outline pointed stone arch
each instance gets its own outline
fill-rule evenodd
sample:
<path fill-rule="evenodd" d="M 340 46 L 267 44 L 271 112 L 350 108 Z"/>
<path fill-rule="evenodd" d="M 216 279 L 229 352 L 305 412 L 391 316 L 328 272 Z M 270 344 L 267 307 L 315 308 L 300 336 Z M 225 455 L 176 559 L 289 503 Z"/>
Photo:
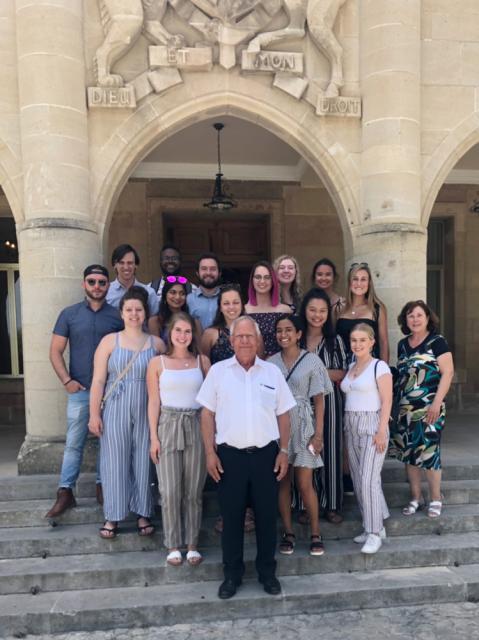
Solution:
<path fill-rule="evenodd" d="M 145 156 L 168 137 L 196 122 L 209 118 L 226 114 L 235 116 L 263 127 L 291 146 L 311 165 L 323 182 L 335 205 L 343 232 L 345 248 L 350 248 L 352 241 L 352 230 L 358 223 L 359 219 L 355 188 L 359 181 L 357 166 L 352 155 L 334 139 L 331 126 L 325 126 L 308 105 L 293 100 L 288 111 L 277 105 L 277 90 L 263 86 L 259 92 L 255 82 L 255 93 L 249 91 L 251 80 L 237 77 L 238 90 L 214 91 L 216 83 L 211 87 L 202 85 L 203 97 L 195 97 L 184 86 L 179 89 L 173 107 L 167 108 L 171 101 L 160 95 L 147 101 L 113 131 L 108 140 L 91 159 L 92 191 L 92 215 L 103 235 L 108 228 L 116 202 L 122 190 L 135 168 Z"/>
<path fill-rule="evenodd" d="M 447 177 L 458 161 L 474 146 L 479 143 L 479 113 L 474 113 L 462 122 L 447 135 L 426 164 L 423 170 L 423 187 L 422 224 L 426 228 L 435 202 L 439 192 Z"/>
<path fill-rule="evenodd" d="M 23 202 L 23 197 L 21 192 L 22 186 L 22 169 L 19 161 L 7 146 L 0 140 L 0 185 L 4 192 L 10 207 L 15 223 L 18 224 L 24 221 Z"/>

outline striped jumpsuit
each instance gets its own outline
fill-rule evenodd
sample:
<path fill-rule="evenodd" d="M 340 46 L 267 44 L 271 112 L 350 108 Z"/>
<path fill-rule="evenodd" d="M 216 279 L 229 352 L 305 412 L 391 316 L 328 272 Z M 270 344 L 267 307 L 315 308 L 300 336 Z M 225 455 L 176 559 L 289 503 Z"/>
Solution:
<path fill-rule="evenodd" d="M 150 485 L 149 446 L 149 430 L 147 416 L 146 370 L 150 359 L 156 355 L 151 336 L 149 346 L 140 353 L 131 367 L 106 401 L 103 413 L 103 431 L 100 443 L 100 466 L 104 498 L 104 514 L 107 521 L 116 522 L 125 519 L 130 512 L 147 518 L 152 514 L 153 503 Z M 116 334 L 115 345 L 108 362 L 107 391 L 134 355 L 134 351 L 120 347 L 118 334 Z"/>

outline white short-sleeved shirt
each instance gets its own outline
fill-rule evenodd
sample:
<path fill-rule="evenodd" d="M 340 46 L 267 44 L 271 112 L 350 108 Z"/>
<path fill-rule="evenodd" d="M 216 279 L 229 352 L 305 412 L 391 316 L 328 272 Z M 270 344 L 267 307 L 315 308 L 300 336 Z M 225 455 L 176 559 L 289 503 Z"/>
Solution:
<path fill-rule="evenodd" d="M 216 429 L 216 443 L 229 445 L 240 449 L 253 446 L 262 447 L 279 438 L 277 417 L 289 411 L 296 403 L 292 394 L 279 368 L 275 365 L 256 358 L 255 363 L 249 370 L 245 370 L 234 357 L 214 364 L 209 371 L 196 399 L 202 406 L 215 413 Z"/>
<path fill-rule="evenodd" d="M 385 374 L 390 374 L 390 367 L 382 360 L 373 359 L 365 370 L 356 378 L 350 377 L 350 372 L 355 363 L 352 363 L 347 374 L 341 382 L 341 389 L 346 396 L 345 411 L 379 411 L 381 407 L 381 402 L 376 379 Z M 375 380 L 375 367 L 377 361 L 376 376 Z"/>

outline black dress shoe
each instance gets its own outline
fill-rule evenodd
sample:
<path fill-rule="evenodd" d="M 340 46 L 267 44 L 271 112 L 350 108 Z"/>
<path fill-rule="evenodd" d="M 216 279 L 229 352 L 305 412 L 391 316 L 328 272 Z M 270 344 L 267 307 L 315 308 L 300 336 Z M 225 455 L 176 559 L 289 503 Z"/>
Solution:
<path fill-rule="evenodd" d="M 271 595 L 277 595 L 281 593 L 281 585 L 278 579 L 274 576 L 272 577 L 258 580 L 262 583 L 265 592 Z"/>
<path fill-rule="evenodd" d="M 241 585 L 241 581 L 235 581 L 231 579 L 225 579 L 219 588 L 218 593 L 218 597 L 221 599 L 228 599 L 232 597 L 236 594 L 237 588 Z"/>

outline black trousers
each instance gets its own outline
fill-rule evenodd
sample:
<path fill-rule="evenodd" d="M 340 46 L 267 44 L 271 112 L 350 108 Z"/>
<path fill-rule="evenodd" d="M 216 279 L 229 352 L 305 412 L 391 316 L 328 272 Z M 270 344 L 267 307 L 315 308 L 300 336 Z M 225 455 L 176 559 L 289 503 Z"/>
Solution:
<path fill-rule="evenodd" d="M 226 579 L 240 580 L 244 573 L 243 551 L 244 541 L 244 521 L 246 506 L 251 505 L 255 513 L 256 537 L 257 546 L 256 567 L 259 579 L 267 579 L 275 575 L 276 565 L 275 557 L 278 510 L 278 494 L 279 484 L 273 471 L 278 449 L 277 443 L 273 441 L 266 446 L 250 453 L 220 444 L 217 452 L 221 461 L 224 472 L 218 485 L 218 494 L 221 513 L 223 520 L 222 545 L 224 574 Z"/>

